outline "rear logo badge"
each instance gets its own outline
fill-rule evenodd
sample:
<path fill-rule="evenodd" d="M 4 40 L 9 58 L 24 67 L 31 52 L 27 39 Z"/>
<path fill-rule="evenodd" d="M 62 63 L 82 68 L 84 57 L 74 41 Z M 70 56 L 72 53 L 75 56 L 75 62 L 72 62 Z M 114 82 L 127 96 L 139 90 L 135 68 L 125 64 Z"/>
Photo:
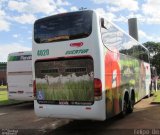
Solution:
<path fill-rule="evenodd" d="M 71 43 L 70 46 L 73 47 L 79 47 L 83 46 L 83 42 L 78 42 L 76 43 Z"/>

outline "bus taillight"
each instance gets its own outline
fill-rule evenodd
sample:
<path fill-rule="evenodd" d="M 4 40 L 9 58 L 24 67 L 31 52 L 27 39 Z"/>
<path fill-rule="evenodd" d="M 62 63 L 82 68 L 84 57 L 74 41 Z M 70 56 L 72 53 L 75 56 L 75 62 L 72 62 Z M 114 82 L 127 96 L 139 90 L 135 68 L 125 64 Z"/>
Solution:
<path fill-rule="evenodd" d="M 94 78 L 94 96 L 95 100 L 100 100 L 102 97 L 102 83 L 100 79 Z"/>
<path fill-rule="evenodd" d="M 34 79 L 33 84 L 33 96 L 36 97 L 36 81 Z"/>

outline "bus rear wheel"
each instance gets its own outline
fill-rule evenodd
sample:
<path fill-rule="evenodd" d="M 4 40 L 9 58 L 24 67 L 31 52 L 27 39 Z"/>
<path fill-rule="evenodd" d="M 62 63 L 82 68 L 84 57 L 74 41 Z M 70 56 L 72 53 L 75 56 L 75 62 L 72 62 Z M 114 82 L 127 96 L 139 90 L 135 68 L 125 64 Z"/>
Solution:
<path fill-rule="evenodd" d="M 134 108 L 134 103 L 136 103 L 132 100 L 130 100 L 128 104 L 127 113 L 132 113 Z"/>
<path fill-rule="evenodd" d="M 129 100 L 127 109 L 127 113 L 132 113 L 134 108 L 135 100 L 135 94 L 133 92 L 130 100 Z"/>
<path fill-rule="evenodd" d="M 121 119 L 122 118 L 125 117 L 126 113 L 127 115 L 127 103 L 125 99 L 123 102 L 123 108 L 121 113 L 120 114 Z"/>

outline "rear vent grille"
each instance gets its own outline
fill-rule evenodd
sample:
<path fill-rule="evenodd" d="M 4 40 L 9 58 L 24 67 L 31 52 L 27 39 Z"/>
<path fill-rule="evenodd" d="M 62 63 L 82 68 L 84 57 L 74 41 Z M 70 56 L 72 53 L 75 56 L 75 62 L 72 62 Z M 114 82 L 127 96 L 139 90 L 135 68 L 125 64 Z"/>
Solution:
<path fill-rule="evenodd" d="M 46 70 L 41 70 L 41 73 L 44 74 L 57 73 L 60 71 L 57 69 L 48 69 Z"/>
<path fill-rule="evenodd" d="M 71 73 L 75 72 L 73 73 L 86 72 L 87 71 L 86 68 L 82 67 L 77 67 L 75 68 L 67 68 L 66 67 L 65 72 Z"/>

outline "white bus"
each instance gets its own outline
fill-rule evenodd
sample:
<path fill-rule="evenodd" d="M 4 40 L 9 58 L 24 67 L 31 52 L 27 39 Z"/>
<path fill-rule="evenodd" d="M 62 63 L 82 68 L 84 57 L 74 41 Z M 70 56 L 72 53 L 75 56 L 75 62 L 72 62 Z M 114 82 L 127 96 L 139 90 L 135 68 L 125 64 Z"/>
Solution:
<path fill-rule="evenodd" d="M 133 105 L 144 97 L 149 94 L 150 74 L 149 53 L 147 49 L 122 30 L 112 23 L 108 21 L 108 19 L 91 10 L 86 10 L 84 11 L 80 11 L 61 14 L 51 16 L 37 20 L 34 24 L 33 45 L 32 47 L 33 51 L 33 70 L 34 90 L 35 98 L 34 102 L 36 115 L 43 117 L 50 117 L 63 118 L 80 119 L 103 120 L 118 114 L 124 115 L 133 111 Z"/>
<path fill-rule="evenodd" d="M 32 52 L 30 51 L 26 51 L 22 52 L 17 52 L 11 53 L 8 55 L 7 70 L 7 75 L 8 93 L 9 99 L 19 100 L 28 101 L 33 101 L 34 97 L 33 95 L 32 74 Z"/>

